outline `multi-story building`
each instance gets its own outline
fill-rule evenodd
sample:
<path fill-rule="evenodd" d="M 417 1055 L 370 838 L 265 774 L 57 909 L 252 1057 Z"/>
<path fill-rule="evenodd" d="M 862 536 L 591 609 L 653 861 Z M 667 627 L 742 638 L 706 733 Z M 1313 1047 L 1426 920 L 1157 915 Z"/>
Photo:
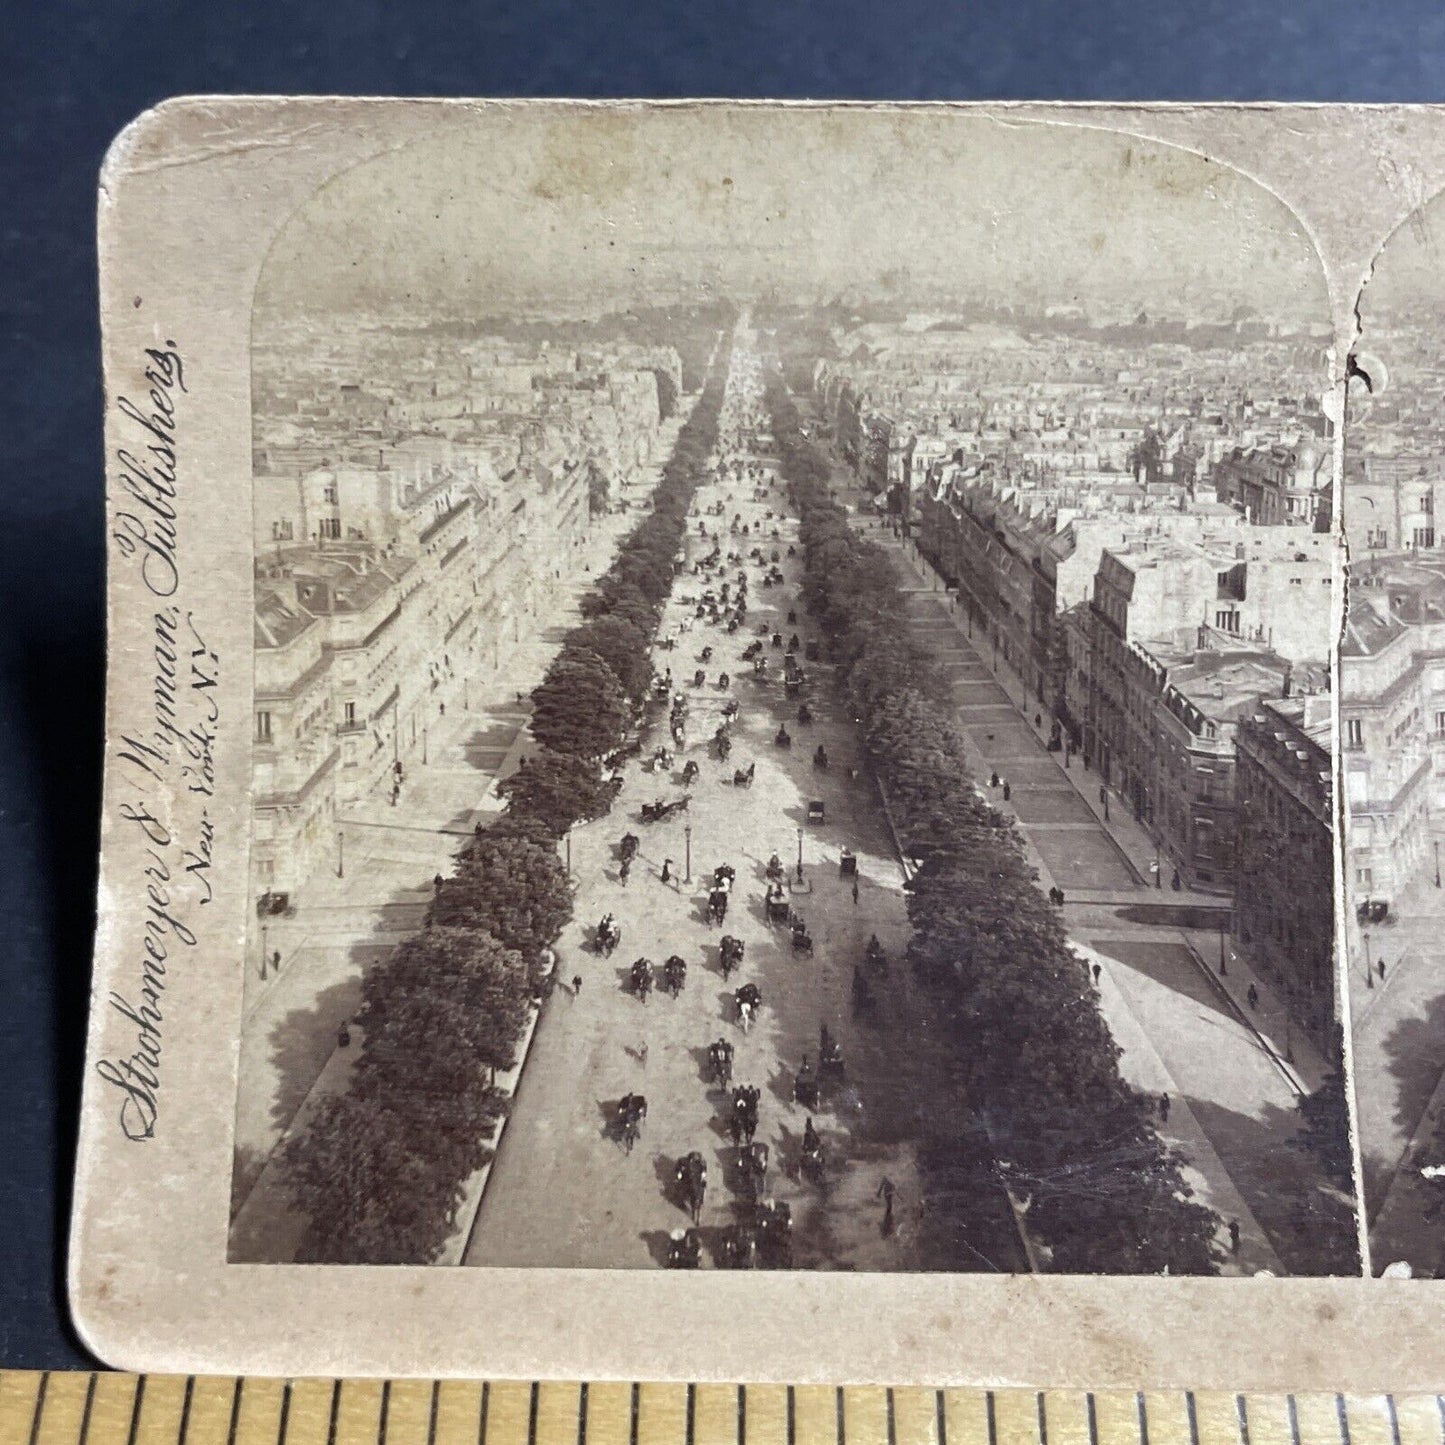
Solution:
<path fill-rule="evenodd" d="M 1330 448 L 1307 436 L 1290 446 L 1279 442 L 1266 447 L 1234 448 L 1214 466 L 1212 477 L 1217 499 L 1238 508 L 1254 526 L 1299 526 L 1329 531 L 1328 491 L 1331 477 Z"/>
<path fill-rule="evenodd" d="M 1339 1013 L 1337 975 L 1334 963 L 1335 922 L 1331 734 L 1331 697 L 1325 693 L 1266 700 L 1239 722 L 1236 743 L 1238 818 L 1234 932 L 1254 963 L 1280 989 L 1290 1013 L 1322 1050 L 1328 1050 Z"/>

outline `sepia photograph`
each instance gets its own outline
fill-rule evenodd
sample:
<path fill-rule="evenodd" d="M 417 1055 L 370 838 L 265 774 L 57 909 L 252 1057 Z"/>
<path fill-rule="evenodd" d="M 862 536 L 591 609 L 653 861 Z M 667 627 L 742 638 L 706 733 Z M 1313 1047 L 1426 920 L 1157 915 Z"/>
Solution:
<path fill-rule="evenodd" d="M 1345 865 L 1350 907 L 1347 970 L 1363 1189 L 1374 1273 L 1437 1279 L 1445 1265 L 1442 1241 L 1445 1206 L 1445 984 L 1439 931 L 1445 918 L 1439 854 L 1445 819 L 1445 532 L 1437 531 L 1437 499 L 1445 501 L 1445 432 L 1440 405 L 1445 388 L 1445 352 L 1438 337 L 1445 308 L 1440 227 L 1445 215 L 1438 199 L 1421 207 L 1384 245 L 1360 302 L 1361 334 L 1351 369 L 1346 459 L 1341 498 L 1350 570 L 1347 626 L 1340 647 L 1342 777 L 1346 807 Z"/>
<path fill-rule="evenodd" d="M 1275 195 L 1226 165 L 1111 130 L 935 112 L 892 117 L 741 109 L 714 131 L 685 111 L 520 123 L 504 156 L 459 130 L 384 151 L 319 184 L 269 243 L 250 312 L 252 558 L 254 627 L 245 956 L 227 1252 L 231 1263 L 1096 1275 L 1356 1275 L 1361 1267 L 1334 931 L 1333 653 L 1337 584 L 1328 289 L 1311 239 Z M 1429 942 L 1440 874 L 1430 851 L 1430 747 L 1445 711 L 1394 699 L 1408 735 L 1348 719 L 1398 693 L 1396 653 L 1425 698 L 1435 593 L 1430 404 L 1391 355 L 1392 385 L 1363 402 L 1348 501 L 1357 590 L 1342 670 L 1354 897 L 1380 979 L 1351 966 L 1367 1196 L 1388 1217 L 1393 1172 L 1439 1101 Z M 1402 295 L 1393 343 L 1425 385 L 1437 368 L 1418 294 Z M 1364 543 L 1359 506 L 1374 497 L 1381 516 Z"/>

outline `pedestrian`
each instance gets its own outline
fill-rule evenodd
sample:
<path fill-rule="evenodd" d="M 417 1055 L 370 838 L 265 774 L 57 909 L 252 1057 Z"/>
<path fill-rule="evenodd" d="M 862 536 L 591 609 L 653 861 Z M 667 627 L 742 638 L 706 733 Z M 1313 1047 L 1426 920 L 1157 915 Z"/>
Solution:
<path fill-rule="evenodd" d="M 1173 891 L 1181 891 L 1182 883 L 1181 876 L 1177 867 L 1174 867 L 1172 874 L 1171 887 Z"/>
<path fill-rule="evenodd" d="M 391 806 L 395 807 L 398 801 L 400 790 L 400 784 L 394 780 L 392 787 L 390 798 Z"/>
<path fill-rule="evenodd" d="M 645 1067 L 647 1063 L 649 1050 L 647 1042 L 643 1041 L 636 1052 L 640 1064 Z"/>
<path fill-rule="evenodd" d="M 1101 964 L 1094 962 L 1092 966 L 1093 983 L 1097 986 L 1100 982 L 1102 970 Z"/>
<path fill-rule="evenodd" d="M 628 882 L 630 871 L 630 859 L 623 858 L 619 866 L 618 875 L 620 884 L 625 887 Z"/>
<path fill-rule="evenodd" d="M 673 861 L 669 858 L 665 858 L 661 870 L 661 881 L 664 885 L 669 884 L 672 880 L 672 875 Z"/>
<path fill-rule="evenodd" d="M 337 1039 L 339 1048 L 348 1048 L 351 1043 L 351 1036 L 348 1024 L 344 1021 L 339 1028 Z"/>
<path fill-rule="evenodd" d="M 1042 720 L 1041 713 L 1036 712 L 1034 721 L 1035 723 L 1035 727 L 1041 729 L 1042 727 Z"/>
<path fill-rule="evenodd" d="M 859 901 L 859 886 L 856 876 L 852 883 L 851 893 L 854 904 L 857 905 Z"/>
<path fill-rule="evenodd" d="M 1251 982 L 1247 991 L 1247 999 L 1249 1006 L 1252 1010 L 1257 1009 L 1259 998 L 1257 986 Z"/>
<path fill-rule="evenodd" d="M 572 984 L 572 992 L 574 997 L 579 996 L 583 981 L 581 975 L 573 975 Z"/>
<path fill-rule="evenodd" d="M 893 1215 L 895 1187 L 890 1179 L 885 1175 L 881 1179 L 874 1198 L 881 1197 L 884 1202 L 884 1213 L 881 1230 L 885 1237 L 892 1233 L 894 1224 Z"/>
<path fill-rule="evenodd" d="M 1006 778 L 1002 784 L 1002 795 L 1005 802 L 1009 801 L 1011 794 L 1011 786 Z"/>
<path fill-rule="evenodd" d="M 1386 965 L 1384 959 L 1380 959 L 1377 963 L 1377 969 L 1380 980 L 1383 982 L 1386 976 Z"/>
<path fill-rule="evenodd" d="M 444 880 L 442 875 L 438 872 L 434 877 L 434 889 L 436 894 L 440 894 L 442 889 Z"/>
<path fill-rule="evenodd" d="M 1231 1252 L 1237 1256 L 1239 1252 L 1241 1235 L 1240 1225 L 1237 1219 L 1230 1219 L 1228 1226 Z"/>
<path fill-rule="evenodd" d="M 279 974 L 282 964 L 282 957 L 279 950 L 273 950 L 271 958 L 271 966 L 274 973 Z"/>
<path fill-rule="evenodd" d="M 1167 1092 L 1160 1094 L 1158 1105 L 1159 1114 L 1162 1122 L 1167 1123 L 1169 1116 L 1171 1105 L 1170 1097 Z"/>

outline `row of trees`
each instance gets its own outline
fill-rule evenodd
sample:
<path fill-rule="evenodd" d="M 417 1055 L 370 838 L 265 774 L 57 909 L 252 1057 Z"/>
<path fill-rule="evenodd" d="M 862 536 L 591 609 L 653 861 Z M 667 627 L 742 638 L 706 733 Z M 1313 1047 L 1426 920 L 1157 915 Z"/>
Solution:
<path fill-rule="evenodd" d="M 1052 1269 L 1080 1273 L 1213 1273 L 1218 1266 L 1217 1216 L 1192 1198 L 1180 1158 L 1165 1145 L 1154 1124 L 1154 1103 L 1126 1083 L 1087 968 L 1070 948 L 1054 909 L 1044 901 L 1013 821 L 987 803 L 973 783 L 945 681 L 933 661 L 911 640 L 898 576 L 883 549 L 856 534 L 830 493 L 828 464 L 801 434 L 797 412 L 780 375 L 768 380 L 773 431 L 800 518 L 805 555 L 805 600 L 827 636 L 907 850 L 924 860 L 909 883 L 910 961 L 938 993 L 940 1027 L 948 1029 L 970 1112 L 919 1153 L 933 1194 L 940 1237 L 966 1237 L 974 1214 L 997 1213 L 998 1184 L 1005 1185 Z M 993 1199 L 954 1186 L 965 1175 L 976 1180 L 980 1136 L 992 1155 Z"/>
<path fill-rule="evenodd" d="M 557 853 L 558 838 L 576 822 L 606 812 L 613 795 L 600 762 L 621 747 L 651 684 L 650 639 L 657 626 L 690 501 L 715 441 L 726 357 L 683 427 L 654 496 L 654 509 L 622 543 L 613 565 L 582 604 L 585 621 L 567 639 L 535 696 L 532 730 L 541 749 L 501 787 L 506 812 L 460 851 L 453 875 L 439 884 L 422 932 L 402 942 L 363 978 L 358 1046 L 347 1088 L 322 1100 L 306 1126 L 284 1143 L 280 1160 L 290 1197 L 311 1222 L 299 1257 L 304 1263 L 425 1264 L 434 1261 L 456 1224 L 467 1180 L 490 1159 L 489 1138 L 506 1105 L 495 1085 L 496 1072 L 515 1066 L 545 952 L 572 917 L 572 887 Z"/>

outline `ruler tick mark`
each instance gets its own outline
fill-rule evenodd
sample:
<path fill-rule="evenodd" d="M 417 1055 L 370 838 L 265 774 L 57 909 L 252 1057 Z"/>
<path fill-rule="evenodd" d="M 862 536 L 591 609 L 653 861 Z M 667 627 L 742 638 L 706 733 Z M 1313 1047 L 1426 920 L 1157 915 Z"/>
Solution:
<path fill-rule="evenodd" d="M 434 1380 L 431 1385 L 427 1441 L 427 1445 L 435 1445 L 438 1416 L 439 1394 L 440 1382 Z"/>
<path fill-rule="evenodd" d="M 948 1445 L 946 1415 L 946 1401 L 942 1389 L 935 1391 L 936 1445 Z"/>
<path fill-rule="evenodd" d="M 488 1423 L 490 1386 L 489 1382 L 483 1382 L 479 1407 L 478 1439 L 479 1445 L 484 1445 L 488 1430 Z"/>
<path fill-rule="evenodd" d="M 586 1445 L 587 1433 L 588 1398 L 588 1383 L 584 1381 L 579 1385 L 578 1406 L 578 1422 L 577 1445 Z"/>
<path fill-rule="evenodd" d="M 787 1445 L 796 1445 L 795 1408 L 795 1391 L 793 1386 L 789 1385 L 786 1390 L 786 1433 Z"/>
<path fill-rule="evenodd" d="M 837 1445 L 846 1445 L 846 1408 L 844 1390 L 840 1385 L 836 1390 L 835 1405 L 835 1417 L 836 1439 Z"/>
<path fill-rule="evenodd" d="M 1240 1445 L 1250 1445 L 1250 1438 L 1246 1398 L 1239 1393 L 1235 1397 L 1236 1420 L 1239 1435 Z"/>
<path fill-rule="evenodd" d="M 188 1376 L 186 1380 L 182 1408 L 177 1435 L 177 1445 L 184 1445 L 187 1439 L 195 1385 L 195 1376 Z"/>
<path fill-rule="evenodd" d="M 538 1382 L 534 1381 L 530 1384 L 527 1435 L 528 1445 L 536 1445 L 540 1386 Z"/>
<path fill-rule="evenodd" d="M 92 1372 L 89 1377 L 84 1405 L 78 1445 L 87 1445 L 97 1380 L 96 1374 Z"/>
<path fill-rule="evenodd" d="M 997 1431 L 995 1397 L 993 1390 L 989 1390 L 986 1395 L 986 1412 L 988 1445 L 997 1445 Z M 1090 1445 L 1098 1445 L 1095 1440 Z"/>
<path fill-rule="evenodd" d="M 390 1399 L 391 1380 L 383 1381 L 379 1415 L 377 1445 L 386 1445 Z"/>
<path fill-rule="evenodd" d="M 1287 1412 L 1290 1429 L 1292 1445 L 1301 1445 L 1297 1403 L 1295 1395 L 1291 1393 L 1287 1397 Z"/>
<path fill-rule="evenodd" d="M 1350 1430 L 1344 1395 L 1336 1394 L 1336 1411 L 1340 1434 L 1341 1445 L 1351 1445 Z"/>
<path fill-rule="evenodd" d="M 1136 1411 L 1140 1441 L 1140 1445 L 1149 1445 L 1149 1429 L 1145 1397 L 1143 1391 L 1137 1391 L 1136 1396 Z"/>
<path fill-rule="evenodd" d="M 1096 1405 L 1094 1394 L 1090 1391 L 1086 1397 L 1086 1411 L 1089 1439 L 1090 1445 L 1099 1445 Z M 992 1411 L 990 1407 L 990 1425 L 992 1425 Z M 990 1428 L 990 1437 L 994 1433 Z"/>
<path fill-rule="evenodd" d="M 41 1376 L 38 1387 L 29 1436 L 30 1445 L 37 1445 L 41 1421 L 43 1415 L 50 1373 L 46 1371 Z"/>
<path fill-rule="evenodd" d="M 292 1399 L 292 1383 L 288 1380 L 283 1386 L 281 1408 L 277 1436 L 278 1445 L 284 1445 L 288 1428 L 290 1410 Z"/>
<path fill-rule="evenodd" d="M 1048 1445 L 1048 1431 L 1045 1398 L 1043 1391 L 1038 1391 L 1036 1395 L 1036 1423 L 1039 1445 Z"/>
<path fill-rule="evenodd" d="M 1193 1391 L 1187 1391 L 1185 1397 L 1190 1445 L 1200 1445 L 1196 1399 Z"/>
<path fill-rule="evenodd" d="M 897 1445 L 896 1421 L 894 1392 L 892 1387 L 888 1387 L 885 1391 L 887 1435 L 888 1445 Z"/>
<path fill-rule="evenodd" d="M 236 1441 L 240 1412 L 245 1381 L 245 1377 L 238 1377 L 235 1383 L 228 1430 L 228 1445 L 236 1445 Z M 329 1439 L 329 1445 L 334 1445 L 336 1422 L 337 1403 L 339 1399 L 340 1381 L 334 1382 Z"/>

